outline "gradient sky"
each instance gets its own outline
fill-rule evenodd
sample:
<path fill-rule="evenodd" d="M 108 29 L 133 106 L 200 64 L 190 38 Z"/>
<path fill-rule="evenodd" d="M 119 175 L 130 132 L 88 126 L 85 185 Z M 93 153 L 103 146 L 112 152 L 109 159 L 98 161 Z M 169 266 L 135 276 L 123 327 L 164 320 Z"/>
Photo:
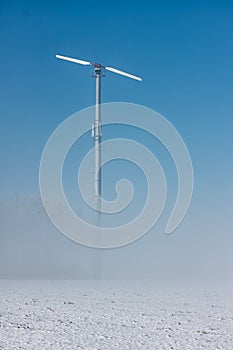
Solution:
<path fill-rule="evenodd" d="M 233 68 L 232 64 L 233 52 L 233 5 L 231 1 L 198 1 L 37 1 L 0 1 L 0 31 L 1 53 L 0 57 L 1 77 L 0 81 L 1 145 L 1 197 L 4 199 L 16 194 L 28 196 L 33 193 L 39 193 L 38 180 L 38 168 L 43 148 L 50 134 L 65 118 L 81 109 L 92 105 L 94 101 L 94 80 L 90 77 L 91 69 L 60 61 L 55 58 L 56 53 L 98 62 L 143 76 L 143 82 L 139 83 L 107 72 L 103 84 L 103 102 L 120 101 L 137 103 L 154 109 L 166 117 L 177 129 L 182 136 L 190 152 L 195 172 L 195 183 L 193 201 L 188 215 L 179 230 L 187 256 L 190 242 L 204 254 L 208 251 L 214 262 L 217 245 L 221 259 L 227 255 L 232 263 L 231 253 L 232 239 L 232 180 L 233 176 L 232 155 Z M 175 235 L 168 243 L 160 243 L 168 255 L 174 248 Z M 146 250 L 153 238 L 150 234 L 141 244 Z M 151 248 L 147 256 L 151 257 L 153 253 Z M 181 251 L 177 250 L 176 255 L 180 256 Z"/>

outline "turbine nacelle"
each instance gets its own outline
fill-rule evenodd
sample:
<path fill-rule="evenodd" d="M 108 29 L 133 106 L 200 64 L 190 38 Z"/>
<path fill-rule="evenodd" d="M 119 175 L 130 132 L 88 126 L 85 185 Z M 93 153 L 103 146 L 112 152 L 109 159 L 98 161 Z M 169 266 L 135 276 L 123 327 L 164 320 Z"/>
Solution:
<path fill-rule="evenodd" d="M 100 68 L 98 69 L 104 68 L 105 68 L 105 67 L 98 63 L 91 62 L 91 65 L 95 66 L 93 67 L 96 68 Z"/>

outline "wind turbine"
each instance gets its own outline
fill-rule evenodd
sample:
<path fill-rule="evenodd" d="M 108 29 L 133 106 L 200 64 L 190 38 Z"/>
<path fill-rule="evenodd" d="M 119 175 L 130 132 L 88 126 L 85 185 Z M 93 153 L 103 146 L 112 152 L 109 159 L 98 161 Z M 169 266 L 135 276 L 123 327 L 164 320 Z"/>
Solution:
<path fill-rule="evenodd" d="M 107 70 L 112 72 L 138 81 L 143 81 L 140 77 L 134 75 L 109 66 L 104 66 L 101 64 L 97 63 L 69 57 L 56 54 L 56 58 L 67 61 L 83 65 L 90 66 L 94 66 L 94 73 L 92 76 L 96 78 L 96 93 L 95 116 L 94 122 L 92 125 L 92 136 L 94 140 L 95 144 L 94 152 L 95 156 L 94 163 L 94 207 L 96 211 L 97 215 L 97 221 L 99 221 L 99 216 L 101 209 L 101 204 L 100 200 L 101 196 L 101 167 L 100 169 L 101 161 L 101 139 L 102 135 L 101 124 L 101 77 L 106 76 L 103 74 L 103 70 Z"/>

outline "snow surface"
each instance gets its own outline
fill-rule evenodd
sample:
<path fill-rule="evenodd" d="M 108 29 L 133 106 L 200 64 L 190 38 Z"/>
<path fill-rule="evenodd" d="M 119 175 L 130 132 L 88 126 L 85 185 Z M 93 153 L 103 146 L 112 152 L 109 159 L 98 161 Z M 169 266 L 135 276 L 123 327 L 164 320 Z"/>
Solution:
<path fill-rule="evenodd" d="M 211 288 L 207 290 L 187 288 L 173 289 L 149 286 L 144 280 L 130 285 L 126 282 L 82 281 L 36 282 L 32 283 L 20 282 L 0 281 L 0 349 L 31 349 L 35 350 L 56 349 L 118 350 L 131 349 L 178 349 L 213 349 L 230 350 L 233 346 L 233 306 L 232 299 L 215 292 Z"/>

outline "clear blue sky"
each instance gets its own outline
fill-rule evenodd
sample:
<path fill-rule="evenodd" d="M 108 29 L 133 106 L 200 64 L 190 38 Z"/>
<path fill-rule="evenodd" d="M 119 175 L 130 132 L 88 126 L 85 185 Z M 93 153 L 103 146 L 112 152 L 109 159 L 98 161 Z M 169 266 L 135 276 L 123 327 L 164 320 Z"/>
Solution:
<path fill-rule="evenodd" d="M 38 192 L 38 169 L 42 150 L 50 134 L 66 117 L 83 108 L 92 105 L 94 101 L 94 82 L 87 67 L 81 67 L 56 60 L 55 54 L 59 53 L 94 61 L 113 66 L 143 76 L 142 84 L 109 73 L 103 83 L 103 102 L 122 101 L 138 103 L 155 109 L 170 120 L 183 137 L 189 149 L 193 162 L 195 174 L 195 191 L 189 220 L 184 228 L 188 229 L 191 221 L 194 231 L 214 229 L 220 234 L 226 234 L 224 239 L 229 240 L 229 230 L 233 228 L 231 216 L 233 165 L 232 167 L 233 89 L 233 5 L 231 1 L 164 1 L 0 1 L 0 32 L 1 52 L 0 57 L 1 77 L 0 81 L 1 145 L 1 196 L 4 198 L 16 193 L 27 194 Z"/>

